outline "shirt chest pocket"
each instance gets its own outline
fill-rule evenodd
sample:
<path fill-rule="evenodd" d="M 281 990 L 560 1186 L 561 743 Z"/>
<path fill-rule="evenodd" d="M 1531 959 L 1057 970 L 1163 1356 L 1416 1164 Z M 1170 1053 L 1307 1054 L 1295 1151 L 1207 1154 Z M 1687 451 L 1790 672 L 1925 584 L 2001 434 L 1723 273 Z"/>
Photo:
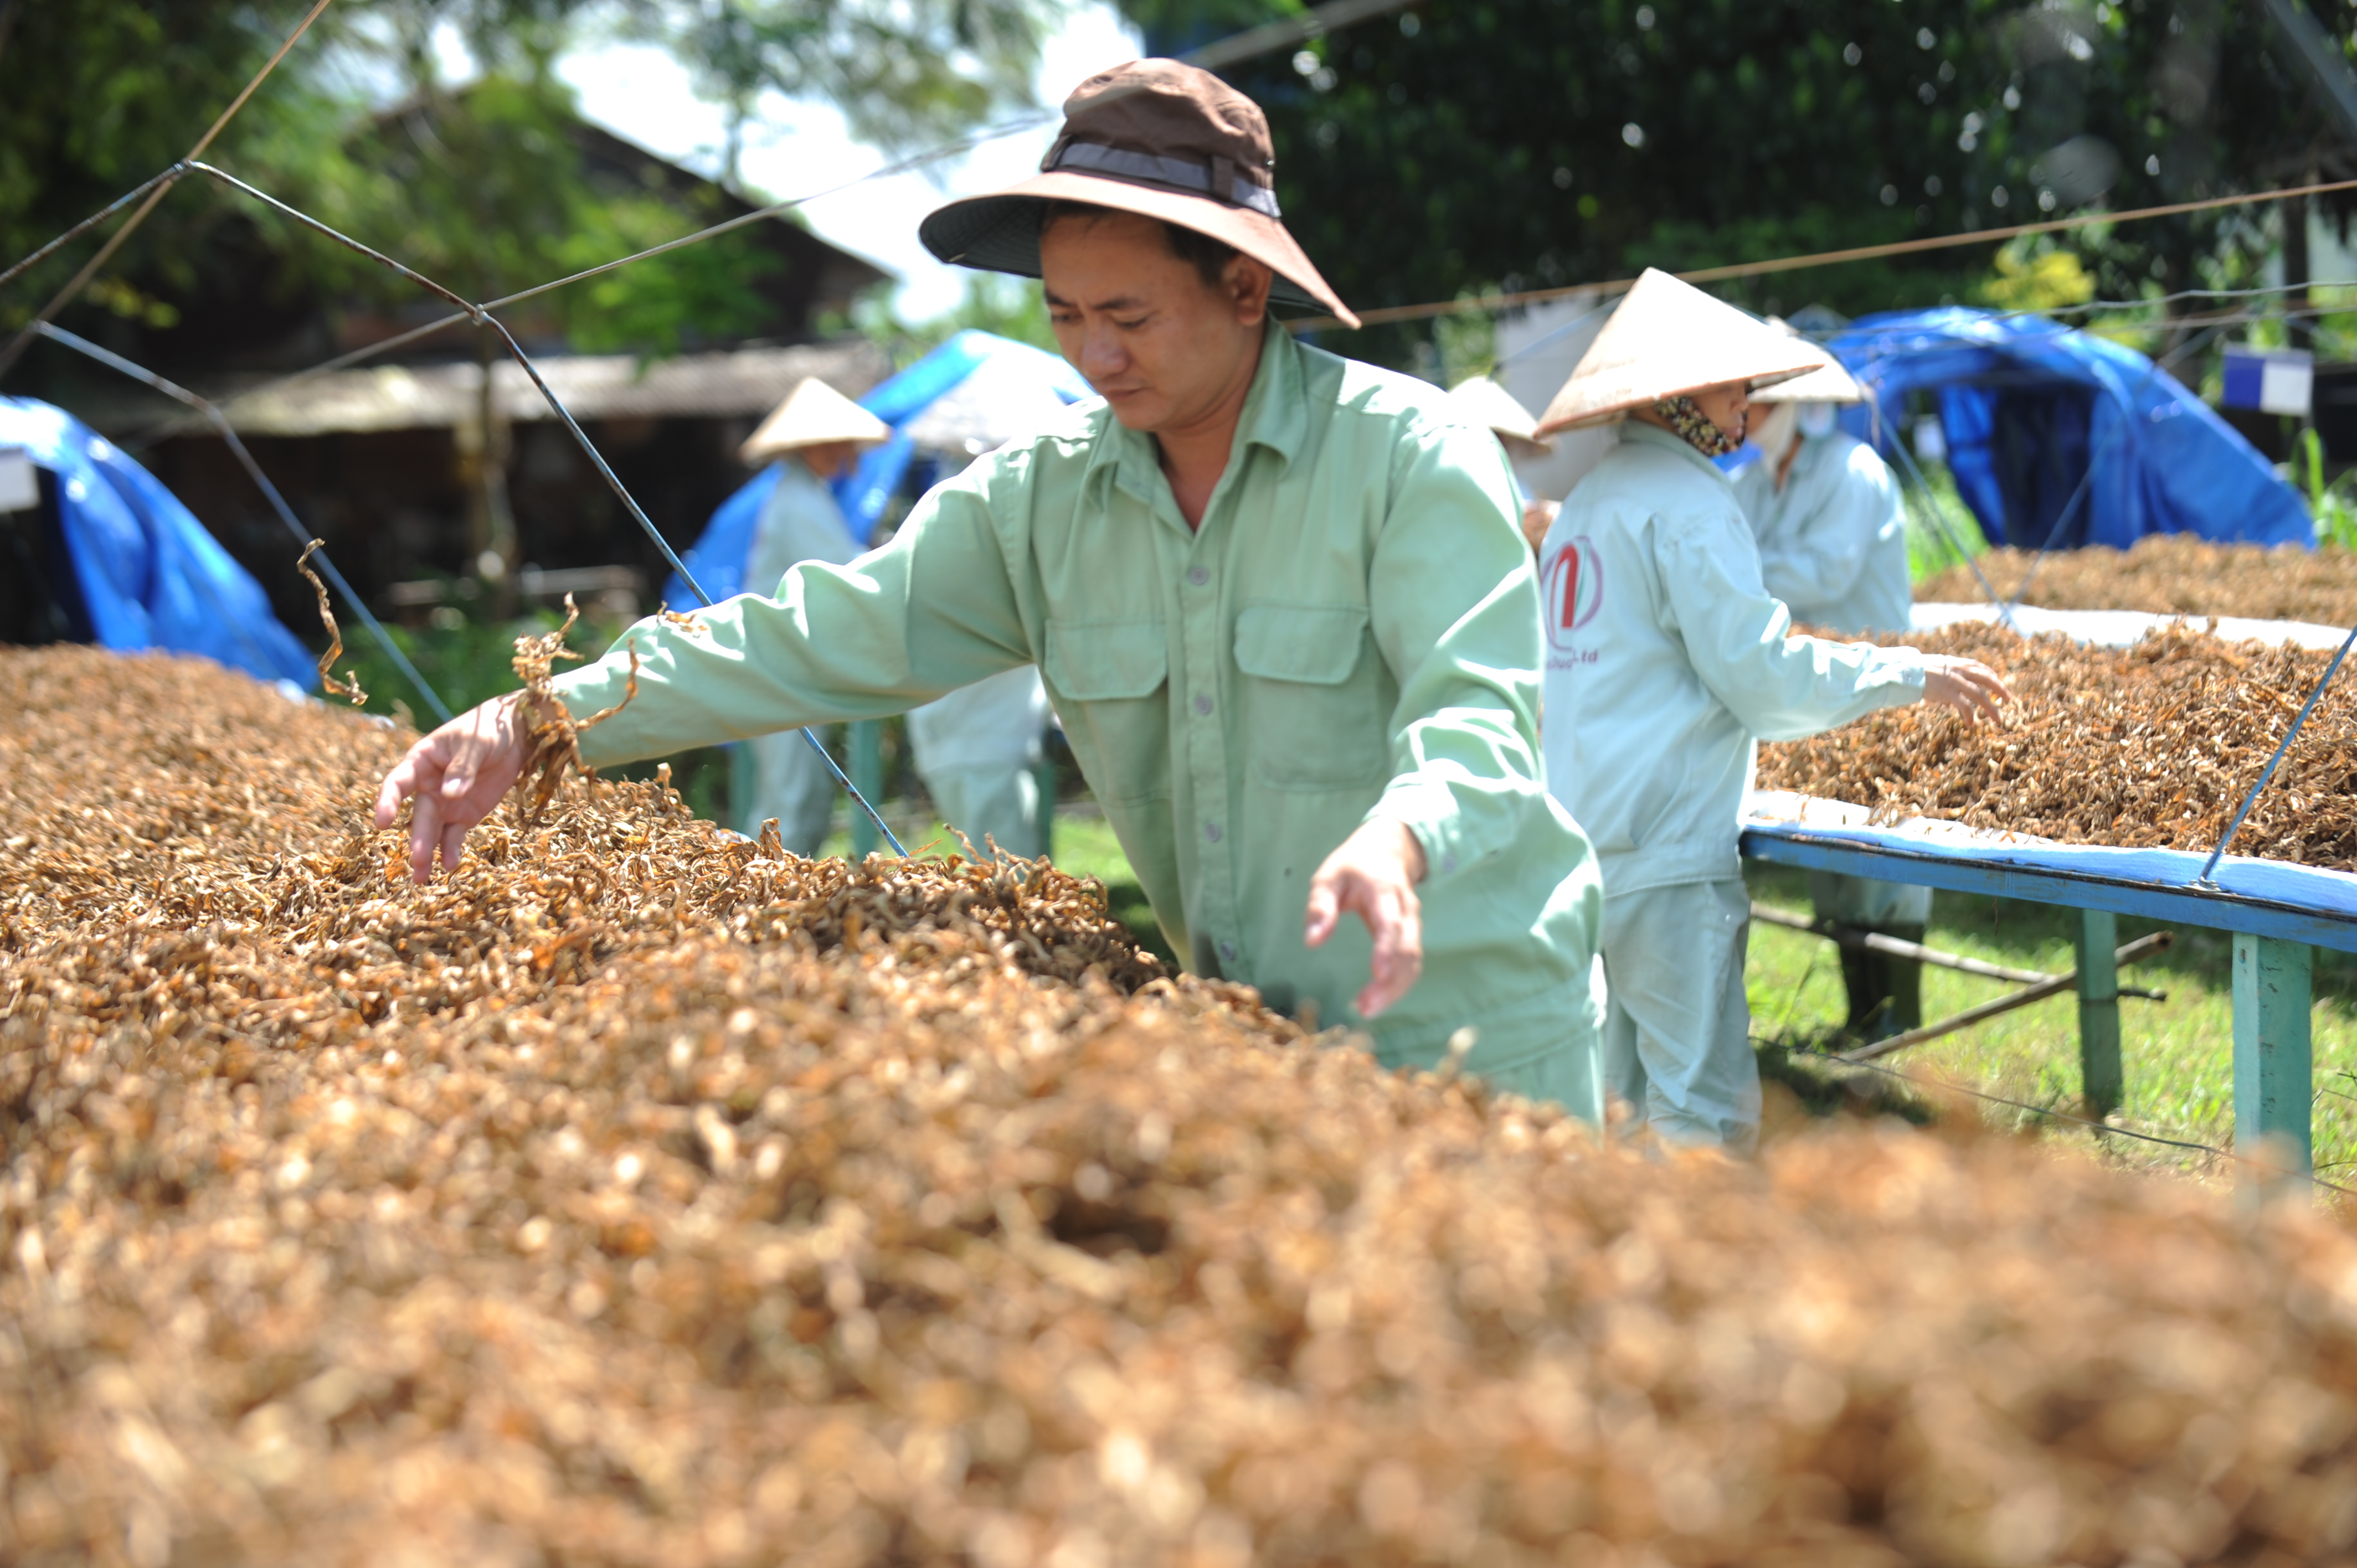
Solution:
<path fill-rule="evenodd" d="M 1081 622 L 1049 619 L 1043 671 L 1069 740 L 1100 799 L 1115 802 L 1158 799 L 1169 795 L 1170 750 L 1166 627 L 1160 617 L 1132 619 Z"/>
<path fill-rule="evenodd" d="M 1388 778 L 1390 751 L 1384 669 L 1368 634 L 1369 616 L 1364 606 L 1261 604 L 1242 607 L 1236 622 L 1234 654 L 1243 689 L 1253 769 L 1262 782 L 1275 789 L 1311 790 L 1361 789 Z"/>

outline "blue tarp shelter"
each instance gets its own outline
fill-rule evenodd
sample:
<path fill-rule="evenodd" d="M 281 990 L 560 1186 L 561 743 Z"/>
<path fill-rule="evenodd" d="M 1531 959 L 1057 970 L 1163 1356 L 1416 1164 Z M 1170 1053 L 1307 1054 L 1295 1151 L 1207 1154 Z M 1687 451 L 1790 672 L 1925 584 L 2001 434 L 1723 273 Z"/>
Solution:
<path fill-rule="evenodd" d="M 1846 424 L 1889 456 L 1912 393 L 1927 392 L 1938 413 L 1956 487 L 1992 543 L 2031 549 L 2104 545 L 2124 549 L 2148 533 L 2184 532 L 2212 540 L 2313 545 L 2313 526 L 2299 496 L 2251 445 L 2165 370 L 2129 348 L 2050 320 L 1951 307 L 1863 317 L 1825 343 L 1868 390 L 1872 402 L 1844 415 Z"/>
<path fill-rule="evenodd" d="M 264 589 L 152 474 L 64 411 L 41 402 L 0 396 L 0 446 L 19 448 L 53 477 L 56 520 L 71 580 L 57 584 L 60 596 L 79 598 L 67 608 L 73 634 L 118 651 L 155 650 L 200 655 L 263 679 L 291 681 L 308 690 L 317 684 L 316 659 L 272 613 Z"/>
<path fill-rule="evenodd" d="M 894 429 L 892 439 L 865 454 L 855 468 L 834 483 L 834 493 L 855 539 L 869 544 L 888 501 L 908 477 L 918 455 L 909 429 L 925 412 L 986 365 L 1034 375 L 1068 404 L 1093 395 L 1086 381 L 1062 358 L 994 334 L 968 328 L 877 386 L 859 402 Z M 722 503 L 683 561 L 714 602 L 745 591 L 744 576 L 761 510 L 781 472 L 773 463 Z M 694 607 L 696 597 L 676 573 L 666 581 L 665 600 L 674 609 Z"/>

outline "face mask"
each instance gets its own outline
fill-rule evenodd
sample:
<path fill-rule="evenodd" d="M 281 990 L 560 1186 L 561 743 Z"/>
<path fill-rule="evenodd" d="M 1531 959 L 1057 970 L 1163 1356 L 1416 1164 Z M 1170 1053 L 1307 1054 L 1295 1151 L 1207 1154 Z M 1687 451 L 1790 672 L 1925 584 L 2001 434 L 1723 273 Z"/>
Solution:
<path fill-rule="evenodd" d="M 1677 435 L 1705 456 L 1716 457 L 1736 451 L 1741 444 L 1707 417 L 1691 397 L 1682 395 L 1655 402 L 1655 411 Z"/>
<path fill-rule="evenodd" d="M 1749 435 L 1749 440 L 1771 460 L 1781 460 L 1792 444 L 1800 414 L 1800 405 L 1784 403 L 1770 403 L 1760 413 Z"/>
<path fill-rule="evenodd" d="M 1837 424 L 1837 414 L 1834 403 L 1813 402 L 1799 405 L 1799 427 L 1803 435 L 1811 438 L 1823 438 L 1834 433 Z"/>

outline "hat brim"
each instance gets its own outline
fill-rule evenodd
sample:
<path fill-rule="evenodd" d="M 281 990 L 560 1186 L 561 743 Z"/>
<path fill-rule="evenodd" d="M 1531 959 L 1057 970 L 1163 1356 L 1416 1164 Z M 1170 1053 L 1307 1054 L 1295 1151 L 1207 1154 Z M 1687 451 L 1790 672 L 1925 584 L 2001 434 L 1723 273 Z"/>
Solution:
<path fill-rule="evenodd" d="M 1108 177 L 1059 170 L 1044 173 L 1002 191 L 954 201 L 928 215 L 920 225 L 920 241 L 940 260 L 953 264 L 1033 278 L 1040 277 L 1039 223 L 1041 207 L 1049 201 L 1066 201 L 1135 213 L 1169 222 L 1219 241 L 1269 266 L 1274 275 L 1271 303 L 1323 311 L 1356 328 L 1360 319 L 1335 295 L 1281 222 L 1260 212 L 1202 197 Z"/>
<path fill-rule="evenodd" d="M 1818 367 L 1813 365 L 1743 378 L 1712 380 L 1673 390 L 1634 392 L 1609 401 L 1609 405 L 1587 412 L 1575 417 L 1539 424 L 1536 435 L 1543 439 L 1570 430 L 1589 428 L 1620 420 L 1635 409 L 1676 397 L 1690 396 L 1742 380 L 1753 392 L 1810 373 Z"/>

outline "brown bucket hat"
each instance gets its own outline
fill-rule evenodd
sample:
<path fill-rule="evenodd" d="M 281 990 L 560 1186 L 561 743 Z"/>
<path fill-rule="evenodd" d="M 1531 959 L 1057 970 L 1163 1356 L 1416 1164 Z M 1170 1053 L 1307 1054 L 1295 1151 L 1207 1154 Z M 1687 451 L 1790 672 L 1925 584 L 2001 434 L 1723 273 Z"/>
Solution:
<path fill-rule="evenodd" d="M 1329 286 L 1280 221 L 1272 179 L 1274 158 L 1266 121 L 1257 104 L 1207 71 L 1173 60 L 1154 58 L 1114 68 L 1083 81 L 1064 104 L 1065 124 L 1035 177 L 998 192 L 952 202 L 923 220 L 919 238 L 944 263 L 1036 278 L 1041 274 L 1038 230 L 1044 203 L 1062 200 L 1138 213 L 1207 235 L 1267 264 L 1275 274 L 1273 302 L 1326 311 L 1355 328 L 1359 320 Z"/>

